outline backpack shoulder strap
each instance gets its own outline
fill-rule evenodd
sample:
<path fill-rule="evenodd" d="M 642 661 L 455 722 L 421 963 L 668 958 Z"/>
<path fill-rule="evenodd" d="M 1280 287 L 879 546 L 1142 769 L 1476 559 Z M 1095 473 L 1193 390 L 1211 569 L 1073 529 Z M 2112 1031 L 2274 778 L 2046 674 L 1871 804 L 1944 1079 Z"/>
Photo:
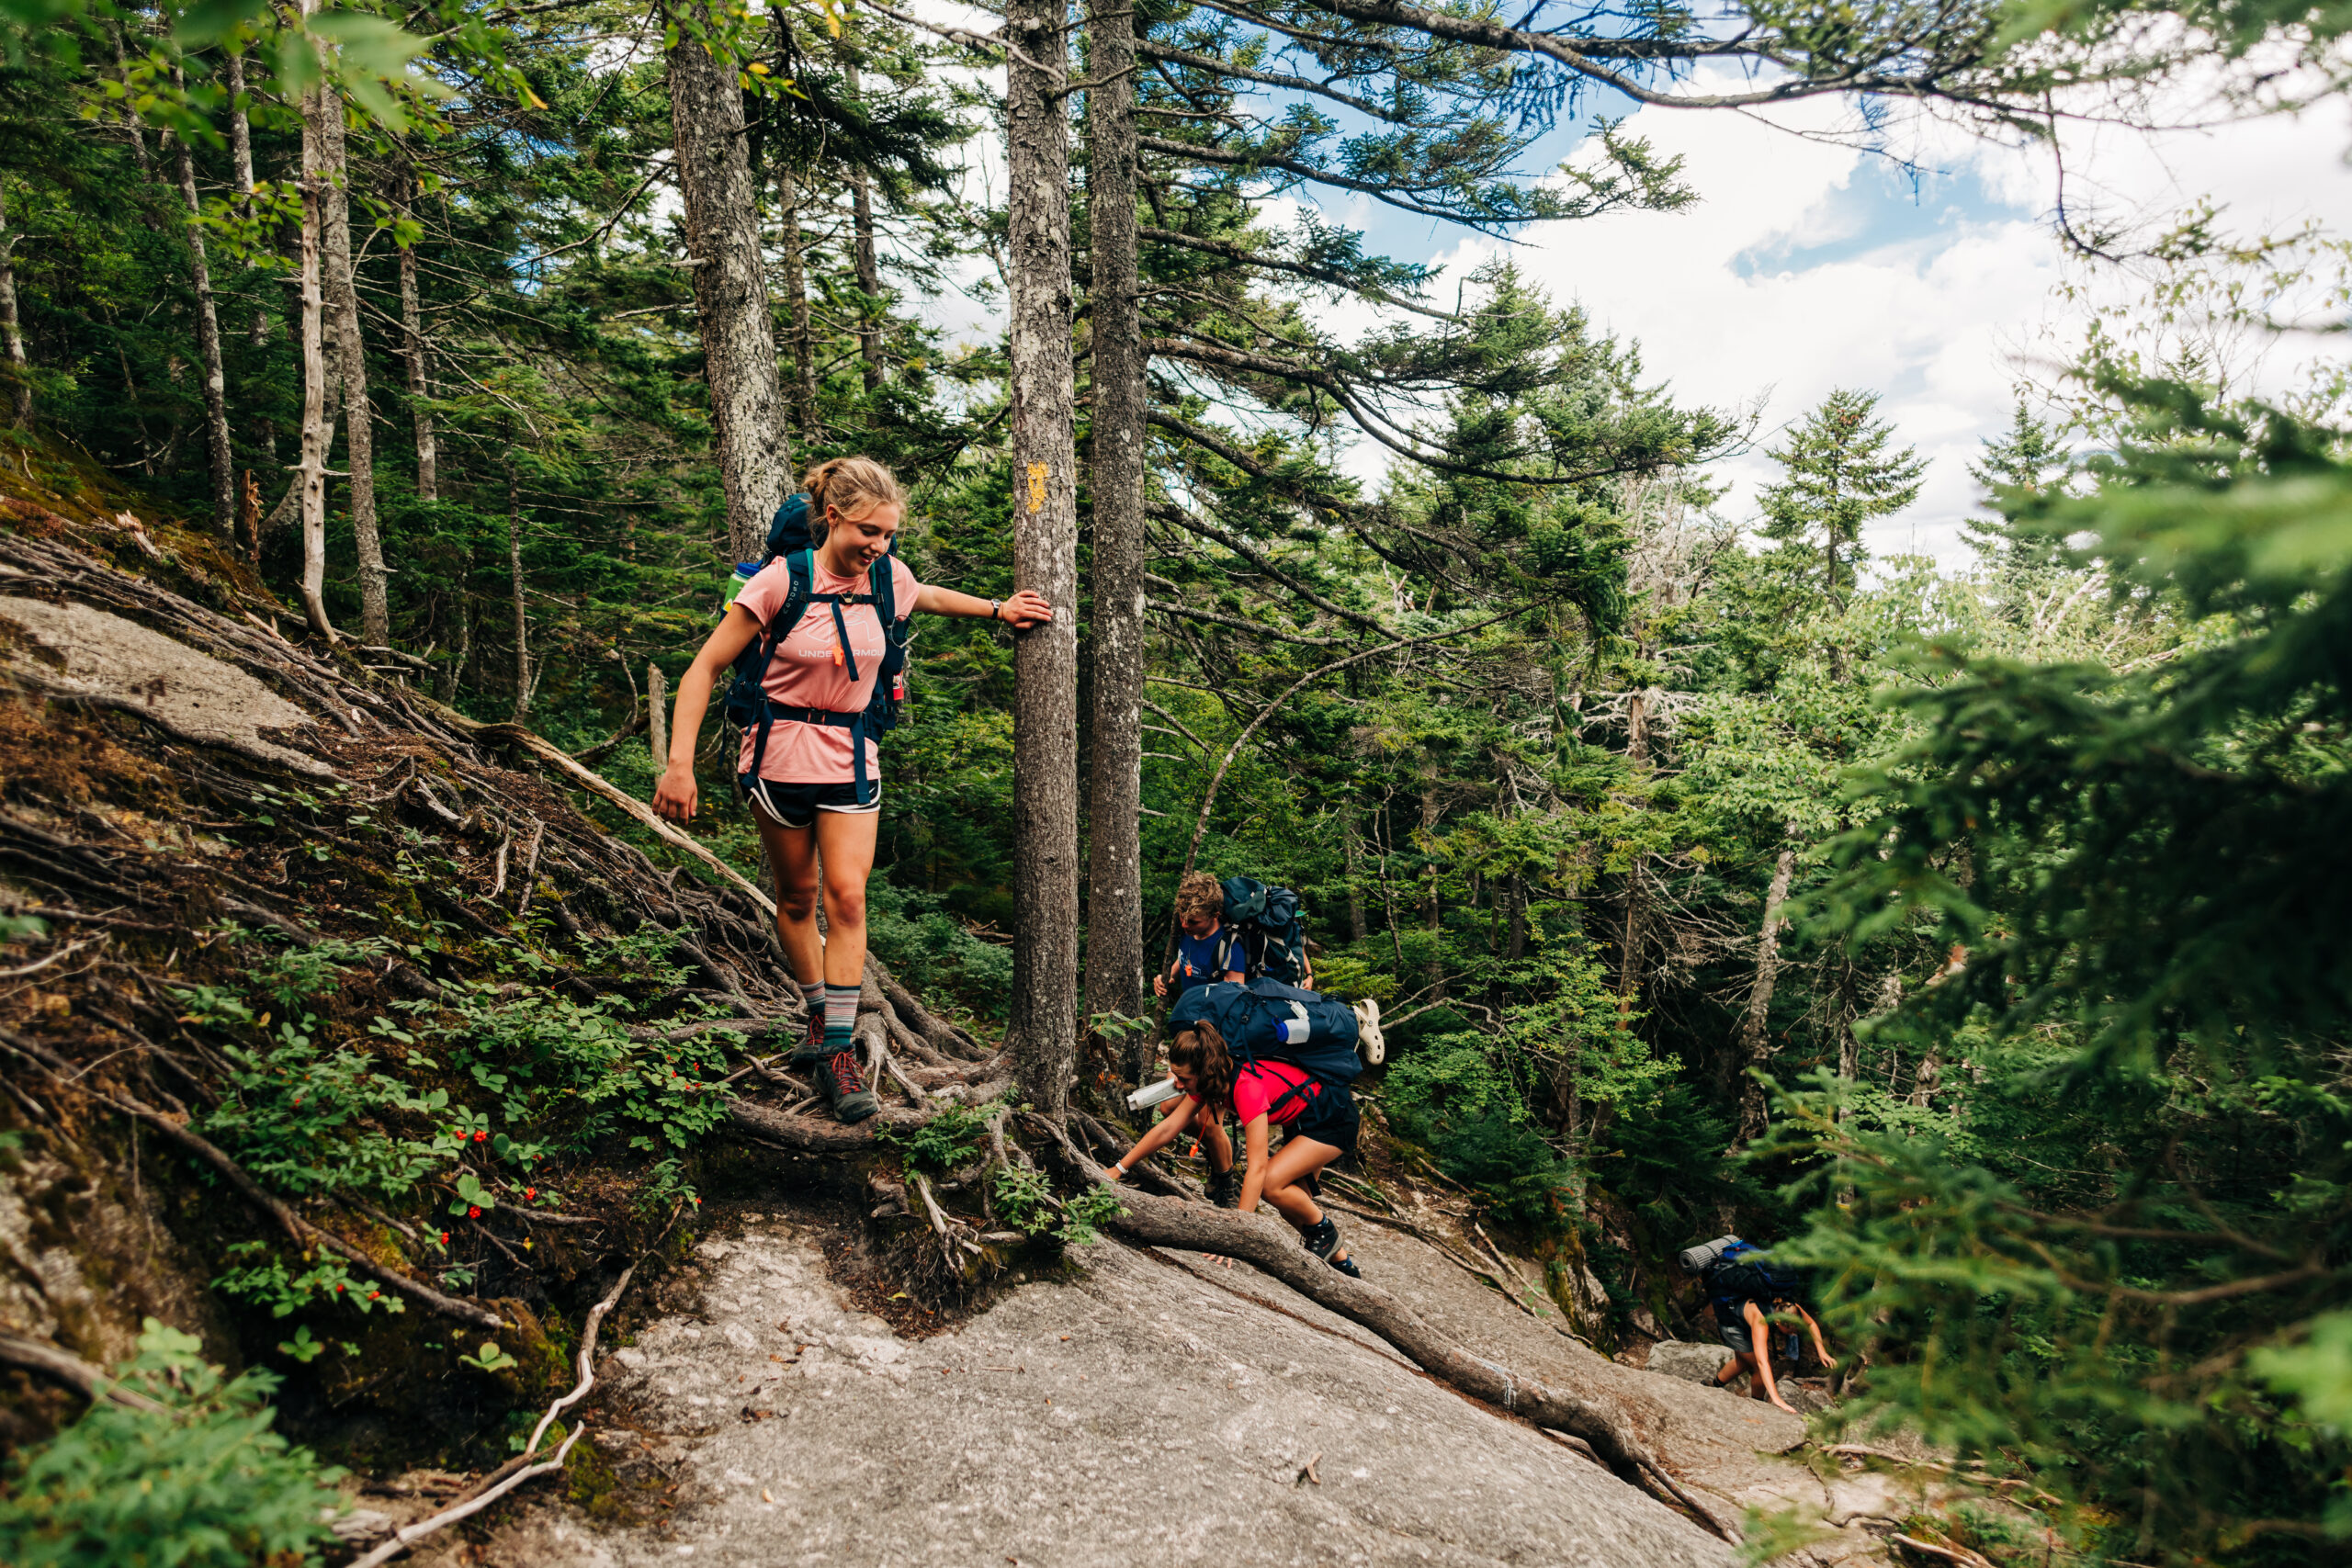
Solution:
<path fill-rule="evenodd" d="M 810 605 L 813 591 L 813 551 L 807 549 L 790 552 L 784 557 L 788 573 L 788 587 L 786 602 L 770 625 L 771 640 L 779 642 L 795 628 Z"/>

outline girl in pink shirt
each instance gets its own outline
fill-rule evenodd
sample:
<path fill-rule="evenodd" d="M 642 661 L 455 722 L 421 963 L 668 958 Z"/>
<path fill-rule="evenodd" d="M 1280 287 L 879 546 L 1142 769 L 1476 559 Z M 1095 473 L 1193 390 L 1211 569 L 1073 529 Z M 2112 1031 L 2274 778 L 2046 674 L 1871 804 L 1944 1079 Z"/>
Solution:
<path fill-rule="evenodd" d="M 1351 1278 L 1362 1274 L 1340 1243 L 1337 1226 L 1314 1199 L 1319 1171 L 1355 1146 L 1361 1116 L 1347 1086 L 1321 1081 L 1292 1064 L 1270 1060 L 1237 1064 L 1214 1024 L 1204 1021 L 1177 1032 L 1168 1052 L 1170 1073 L 1186 1096 L 1179 1109 L 1153 1127 L 1110 1171 L 1113 1181 L 1124 1179 L 1134 1165 L 1167 1145 L 1204 1116 L 1204 1106 L 1231 1112 L 1243 1130 L 1247 1164 L 1238 1209 L 1253 1213 L 1261 1196 L 1300 1234 L 1306 1247 Z M 1287 1132 L 1283 1147 L 1269 1159 L 1270 1129 L 1278 1124 Z M 1204 1140 L 1214 1165 L 1216 1148 Z"/>
<path fill-rule="evenodd" d="M 878 1103 L 863 1078 L 851 1040 L 865 957 L 865 887 L 875 851 L 881 793 L 878 747 L 835 720 L 865 711 L 873 694 L 885 644 L 876 605 L 814 600 L 793 627 L 770 625 L 790 592 L 788 562 L 771 561 L 742 591 L 678 683 L 669 760 L 653 801 L 659 814 L 684 823 L 699 804 L 693 761 L 716 677 L 760 637 L 775 636 L 763 689 L 775 708 L 819 716 L 775 718 L 763 740 L 747 732 L 737 766 L 777 884 L 777 928 L 782 946 L 809 1002 L 810 1029 L 794 1063 L 810 1072 L 839 1120 L 851 1123 L 874 1114 Z M 898 618 L 918 612 L 1000 619 L 1020 630 L 1052 619 L 1054 609 L 1028 589 L 1001 603 L 922 583 L 888 551 L 905 511 L 905 495 L 888 468 L 867 457 L 846 457 L 818 464 L 804 478 L 817 545 L 811 563 L 811 592 L 820 595 L 868 595 L 876 571 L 889 571 Z M 820 938 L 816 922 L 820 866 L 830 938 Z M 863 790 L 854 746 L 865 747 Z"/>

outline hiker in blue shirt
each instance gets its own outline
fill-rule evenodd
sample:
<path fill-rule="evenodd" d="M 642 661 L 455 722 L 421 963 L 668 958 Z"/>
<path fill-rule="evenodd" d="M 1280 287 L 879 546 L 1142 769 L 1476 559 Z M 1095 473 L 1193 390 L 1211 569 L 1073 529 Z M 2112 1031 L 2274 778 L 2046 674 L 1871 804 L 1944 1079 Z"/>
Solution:
<path fill-rule="evenodd" d="M 1222 924 L 1222 888 L 1217 880 L 1207 873 L 1195 871 L 1184 876 L 1175 897 L 1174 910 L 1180 932 L 1176 953 L 1166 973 L 1154 976 L 1154 995 L 1180 998 L 1193 987 L 1223 979 L 1238 983 L 1247 979 L 1241 955 L 1234 950 L 1234 934 Z"/>

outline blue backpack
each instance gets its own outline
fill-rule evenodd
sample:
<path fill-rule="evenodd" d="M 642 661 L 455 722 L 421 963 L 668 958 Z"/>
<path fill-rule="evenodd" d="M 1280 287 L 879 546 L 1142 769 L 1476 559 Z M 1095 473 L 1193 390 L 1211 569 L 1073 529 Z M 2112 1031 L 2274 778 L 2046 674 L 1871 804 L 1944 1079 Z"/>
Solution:
<path fill-rule="evenodd" d="M 1300 897 L 1294 890 L 1236 875 L 1223 880 L 1221 919 L 1231 934 L 1227 937 L 1221 972 L 1238 969 L 1251 981 L 1265 976 L 1294 986 L 1305 977 L 1305 941 Z"/>
<path fill-rule="evenodd" d="M 1274 1060 L 1302 1068 L 1313 1080 L 1340 1088 L 1352 1083 L 1364 1068 L 1356 1048 L 1360 1029 L 1358 1016 L 1348 1005 L 1280 981 L 1263 977 L 1242 984 L 1222 981 L 1192 987 L 1182 995 L 1170 1015 L 1172 1032 L 1204 1021 L 1213 1025 L 1238 1064 Z M 1278 1106 L 1302 1091 L 1295 1088 L 1275 1102 Z"/>
<path fill-rule="evenodd" d="M 1705 1267 L 1704 1279 L 1712 1298 L 1717 1303 L 1719 1318 L 1725 1303 L 1736 1309 L 1747 1300 L 1768 1308 L 1777 1301 L 1803 1302 L 1807 1293 L 1807 1281 L 1803 1271 L 1790 1265 L 1772 1261 L 1758 1248 L 1744 1241 L 1735 1241 Z"/>
<path fill-rule="evenodd" d="M 895 613 L 895 574 L 892 555 L 886 555 L 869 570 L 867 593 L 818 593 L 813 591 L 813 543 L 808 496 L 796 493 L 782 504 L 773 518 L 761 562 L 737 564 L 726 603 L 731 605 L 743 585 L 771 562 L 783 558 L 790 573 L 786 602 L 764 631 L 738 656 L 721 706 L 729 723 L 755 735 L 751 771 L 756 777 L 774 723 L 779 720 L 826 725 L 851 730 L 854 785 L 859 805 L 871 799 L 865 741 L 878 739 L 900 723 L 905 698 L 904 668 L 911 624 L 899 622 Z M 849 649 L 842 605 L 873 604 L 884 632 L 885 649 L 872 697 L 862 711 L 841 712 L 788 706 L 775 702 L 765 693 L 764 675 L 775 649 L 813 604 L 829 604 L 850 679 L 859 676 L 854 655 Z"/>

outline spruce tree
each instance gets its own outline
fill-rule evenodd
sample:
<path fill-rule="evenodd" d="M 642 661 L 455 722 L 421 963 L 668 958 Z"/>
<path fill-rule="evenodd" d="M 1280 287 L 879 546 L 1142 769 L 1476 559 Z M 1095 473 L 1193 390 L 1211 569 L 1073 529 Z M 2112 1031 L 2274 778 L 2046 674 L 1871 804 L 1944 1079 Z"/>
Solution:
<path fill-rule="evenodd" d="M 2055 426 L 2034 416 L 2021 400 L 2016 406 L 2008 431 L 1984 439 L 1982 458 L 1969 466 L 1970 474 L 1985 491 L 1994 519 L 1970 517 L 1962 523 L 1965 537 L 1982 565 L 2006 579 L 2058 567 L 2064 555 L 2063 543 L 2030 530 L 2019 532 L 2013 525 L 2039 501 L 2055 498 L 2073 467 L 2073 457 Z"/>
<path fill-rule="evenodd" d="M 1787 547 L 1817 551 L 1822 592 L 1834 606 L 1843 609 L 1857 582 L 1859 568 L 1869 557 L 1860 536 L 1869 523 L 1906 507 L 1917 495 L 1925 465 L 1912 447 L 1894 448 L 1893 426 L 1874 418 L 1879 394 L 1837 389 L 1791 431 L 1783 446 L 1767 454 L 1783 466 L 1784 478 L 1758 496 L 1765 521 L 1761 534 Z"/>

